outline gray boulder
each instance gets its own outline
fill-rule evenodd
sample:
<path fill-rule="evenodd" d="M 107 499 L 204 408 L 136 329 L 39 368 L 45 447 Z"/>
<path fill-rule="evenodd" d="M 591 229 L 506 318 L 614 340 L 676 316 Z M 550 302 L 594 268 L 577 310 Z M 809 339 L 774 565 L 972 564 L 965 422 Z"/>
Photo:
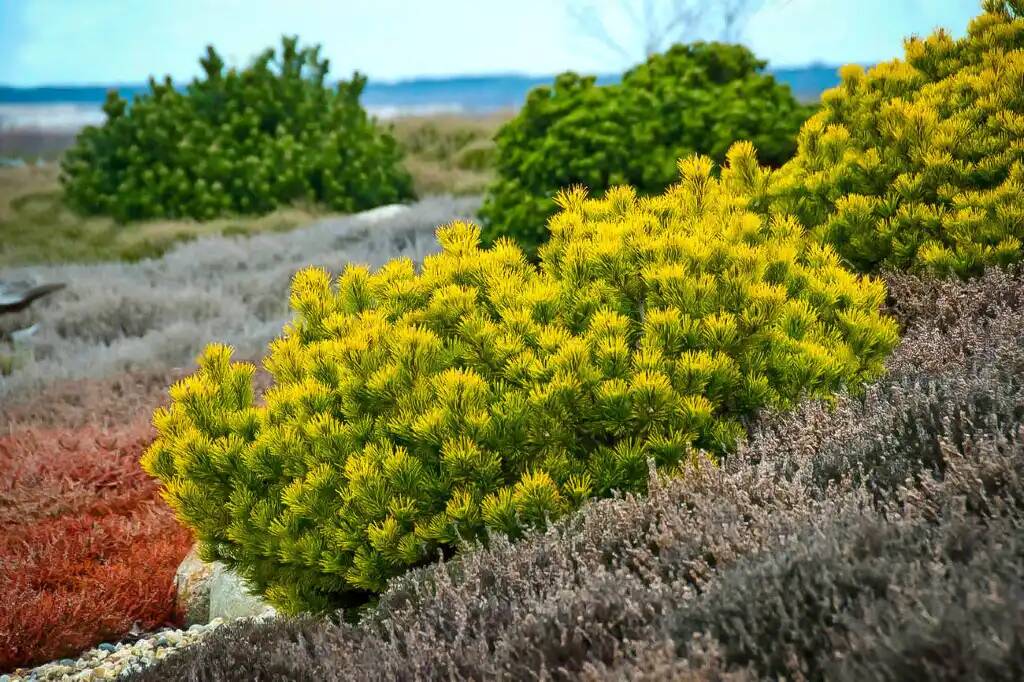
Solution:
<path fill-rule="evenodd" d="M 197 548 L 193 547 L 177 569 L 175 578 L 176 604 L 187 625 L 207 624 L 214 619 L 221 618 L 227 621 L 247 617 L 274 615 L 274 609 L 260 598 L 251 594 L 242 579 L 218 562 L 206 563 L 199 558 Z"/>

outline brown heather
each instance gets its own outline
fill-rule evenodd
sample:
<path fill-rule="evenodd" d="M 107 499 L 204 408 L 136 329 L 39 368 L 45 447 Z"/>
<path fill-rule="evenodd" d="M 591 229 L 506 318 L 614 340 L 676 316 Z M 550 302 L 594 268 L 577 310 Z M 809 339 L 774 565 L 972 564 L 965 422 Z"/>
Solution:
<path fill-rule="evenodd" d="M 311 619 L 286 620 L 266 625 L 237 624 L 223 628 L 202 644 L 139 674 L 141 680 L 678 679 L 1023 679 L 1024 664 L 1024 274 L 992 272 L 966 284 L 891 276 L 892 310 L 904 326 L 903 342 L 889 362 L 890 373 L 859 398 L 840 398 L 833 406 L 807 402 L 789 416 L 765 416 L 742 451 L 718 468 L 700 463 L 685 477 L 652 485 L 651 495 L 600 501 L 542 534 L 511 545 L 503 540 L 396 581 L 358 625 Z"/>

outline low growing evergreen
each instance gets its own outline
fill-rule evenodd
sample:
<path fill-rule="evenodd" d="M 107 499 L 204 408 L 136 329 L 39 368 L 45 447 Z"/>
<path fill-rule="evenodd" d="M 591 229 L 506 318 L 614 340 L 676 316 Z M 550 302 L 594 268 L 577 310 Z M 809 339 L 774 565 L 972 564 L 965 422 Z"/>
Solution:
<path fill-rule="evenodd" d="M 680 162 L 682 181 L 657 198 L 638 198 L 631 188 L 615 188 L 602 199 L 588 199 L 581 188 L 563 192 L 538 269 L 508 239 L 482 250 L 477 227 L 459 221 L 437 230 L 443 252 L 426 258 L 419 274 L 409 260 L 394 260 L 376 272 L 350 265 L 335 281 L 321 268 L 298 273 L 290 297 L 297 317 L 271 345 L 265 364 L 275 382 L 257 404 L 252 384 L 254 365 L 230 362 L 231 349 L 213 343 L 200 358 L 200 371 L 171 388 L 172 405 L 153 417 L 160 435 L 142 462 L 164 484 L 166 499 L 199 538 L 205 557 L 224 561 L 279 607 L 291 613 L 357 604 L 383 589 L 388 579 L 494 532 L 515 536 L 577 507 L 589 497 L 646 487 L 650 460 L 664 471 L 680 471 L 699 449 L 726 454 L 744 432 L 744 421 L 764 406 L 786 407 L 804 395 L 827 396 L 876 376 L 897 339 L 895 323 L 878 314 L 885 292 L 881 282 L 849 274 L 829 247 L 813 243 L 791 217 L 763 218 L 747 210 L 747 196 L 765 181 L 749 144 L 736 146 L 719 181 L 705 156 Z"/>
<path fill-rule="evenodd" d="M 319 47 L 299 47 L 296 38 L 284 38 L 280 54 L 269 48 L 244 70 L 226 69 L 223 60 L 211 46 L 201 63 L 205 75 L 181 91 L 167 78 L 162 84 L 150 79 L 150 90 L 128 103 L 112 91 L 103 107 L 108 119 L 102 126 L 85 128 L 63 162 L 62 180 L 68 202 L 81 212 L 111 215 L 122 221 L 159 217 L 207 219 L 222 215 L 263 213 L 295 202 L 315 203 L 340 211 L 356 211 L 412 197 L 411 178 L 400 165 L 400 151 L 391 135 L 377 126 L 358 102 L 366 80 L 358 74 L 332 88 L 326 84 L 329 62 L 319 56 Z"/>
<path fill-rule="evenodd" d="M 645 195 L 659 194 L 676 179 L 676 161 L 696 153 L 707 155 L 720 164 L 734 141 L 751 140 L 767 165 L 779 166 L 796 152 L 796 133 L 812 109 L 795 101 L 789 88 L 762 71 L 766 65 L 743 46 L 714 43 L 677 45 L 625 73 L 620 83 L 598 86 L 595 78 L 566 73 L 558 76 L 552 86 L 533 89 L 519 114 L 501 129 L 496 137 L 498 178 L 489 189 L 481 215 L 485 225 L 483 233 L 486 242 L 508 235 L 530 254 L 546 239 L 545 221 L 558 210 L 552 198 L 560 189 L 581 183 L 596 194 L 619 184 L 629 184 Z"/>
<path fill-rule="evenodd" d="M 925 39 L 911 38 L 905 42 L 905 56 L 866 71 L 856 65 L 842 68 L 842 85 L 823 94 L 821 110 L 806 123 L 800 133 L 798 154 L 778 172 L 774 208 L 792 214 L 830 243 L 858 270 L 869 272 L 884 268 L 924 270 L 940 273 L 977 274 L 987 265 L 1003 265 L 1021 259 L 1024 229 L 1024 3 L 1020 0 L 985 0 L 985 11 L 970 23 L 966 37 L 956 40 L 942 30 Z"/>

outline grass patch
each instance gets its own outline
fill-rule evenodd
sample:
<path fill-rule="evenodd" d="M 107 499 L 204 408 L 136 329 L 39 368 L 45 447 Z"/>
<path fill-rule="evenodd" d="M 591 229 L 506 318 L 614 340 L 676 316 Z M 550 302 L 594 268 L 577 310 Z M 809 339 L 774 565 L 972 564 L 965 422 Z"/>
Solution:
<path fill-rule="evenodd" d="M 502 125 L 512 118 L 514 111 L 502 112 L 472 117 L 454 115 L 414 116 L 395 119 L 392 132 L 405 152 L 404 164 L 413 177 L 415 193 L 420 196 L 439 194 L 466 195 L 481 194 L 496 176 L 493 169 L 495 155 L 494 136 Z"/>
<path fill-rule="evenodd" d="M 286 231 L 307 223 L 322 214 L 314 208 L 299 207 L 283 209 L 259 217 L 233 217 L 204 222 L 189 220 L 157 220 L 118 225 L 112 218 L 79 215 L 63 204 L 59 180 L 59 168 L 55 163 L 9 168 L 0 168 L 0 267 L 29 264 L 70 262 L 133 261 L 160 256 L 175 244 L 201 236 L 219 234 L 251 235 L 266 232 Z"/>

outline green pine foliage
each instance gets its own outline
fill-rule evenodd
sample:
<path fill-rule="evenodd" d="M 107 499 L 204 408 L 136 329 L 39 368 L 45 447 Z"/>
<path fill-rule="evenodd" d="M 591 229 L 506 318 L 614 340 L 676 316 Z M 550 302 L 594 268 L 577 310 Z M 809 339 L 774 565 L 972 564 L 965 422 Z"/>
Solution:
<path fill-rule="evenodd" d="M 107 119 L 103 126 L 86 128 L 63 160 L 62 179 L 68 203 L 84 213 L 110 214 L 120 221 L 159 217 L 207 219 L 228 214 L 261 214 L 292 203 L 314 203 L 340 211 L 356 211 L 412 197 L 411 178 L 400 165 L 401 155 L 394 139 L 371 120 L 358 101 L 367 80 L 358 74 L 332 88 L 326 84 L 329 62 L 319 56 L 319 47 L 300 47 L 296 38 L 284 38 L 280 52 L 268 49 L 245 69 L 225 68 L 223 60 L 211 46 L 201 64 L 205 75 L 180 92 L 168 77 L 162 84 L 150 78 L 150 91 L 128 103 L 111 91 L 104 107 Z"/>
<path fill-rule="evenodd" d="M 799 135 L 799 153 L 777 174 L 774 208 L 794 215 L 828 242 L 854 267 L 865 272 L 888 268 L 974 275 L 989 265 L 1003 265 L 1021 259 L 1024 236 L 1024 4 L 1019 0 L 985 0 L 985 11 L 971 22 L 965 37 L 955 40 L 942 30 L 925 39 L 911 38 L 905 42 L 905 56 L 866 71 L 854 65 L 841 69 L 842 85 L 824 94 L 820 111 L 807 121 Z"/>
<path fill-rule="evenodd" d="M 203 353 L 198 372 L 171 388 L 171 405 L 153 417 L 159 436 L 142 461 L 146 470 L 162 482 L 166 500 L 199 539 L 206 557 L 224 561 L 287 613 L 356 604 L 383 589 L 388 579 L 496 532 L 515 536 L 575 509 L 590 497 L 645 489 L 652 463 L 664 472 L 681 472 L 699 451 L 726 455 L 744 433 L 744 421 L 764 407 L 787 407 L 804 395 L 826 397 L 876 376 L 897 340 L 896 324 L 878 313 L 886 293 L 881 282 L 849 273 L 831 249 L 806 238 L 797 221 L 783 216 L 767 219 L 747 209 L 748 197 L 766 182 L 749 143 L 734 147 L 719 180 L 707 156 L 680 162 L 681 181 L 661 195 L 642 199 L 629 187 L 614 188 L 601 199 L 588 199 L 582 188 L 563 192 L 537 267 L 509 239 L 481 249 L 479 228 L 460 221 L 438 229 L 441 253 L 426 258 L 419 273 L 409 260 L 394 260 L 375 272 L 350 264 L 336 280 L 320 268 L 296 274 L 290 298 L 297 317 L 271 345 L 265 363 L 275 382 L 258 403 L 252 385 L 254 365 L 231 362 L 231 348 L 214 343 Z"/>
<path fill-rule="evenodd" d="M 558 76 L 552 86 L 533 89 L 518 115 L 501 129 L 496 137 L 498 178 L 489 189 L 481 215 L 485 242 L 504 236 L 513 238 L 531 255 L 547 236 L 545 221 L 558 210 L 552 198 L 564 187 L 582 184 L 597 194 L 619 184 L 629 184 L 646 196 L 659 193 L 676 180 L 676 162 L 695 153 L 711 156 L 719 164 L 734 141 L 749 140 L 755 144 L 764 162 L 774 167 L 789 159 L 796 150 L 796 133 L 812 109 L 795 101 L 788 87 L 763 72 L 765 64 L 743 46 L 715 43 L 678 45 L 625 73 L 620 83 L 599 86 L 594 78 L 568 73 Z"/>

